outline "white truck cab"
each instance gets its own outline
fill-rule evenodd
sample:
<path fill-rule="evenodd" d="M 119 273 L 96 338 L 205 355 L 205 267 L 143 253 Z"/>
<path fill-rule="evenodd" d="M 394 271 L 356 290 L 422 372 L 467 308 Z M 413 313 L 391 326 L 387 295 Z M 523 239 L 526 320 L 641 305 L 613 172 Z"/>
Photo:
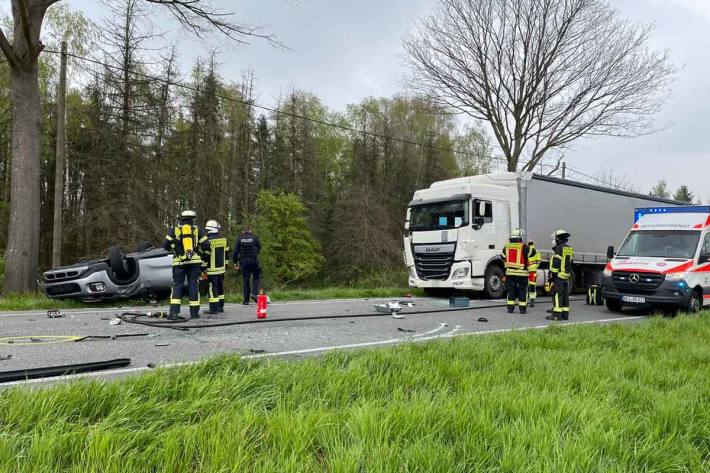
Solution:
<path fill-rule="evenodd" d="M 697 312 L 710 303 L 710 206 L 685 206 L 681 207 L 653 207 L 636 209 L 632 228 L 616 254 L 609 247 L 609 256 L 613 257 L 604 269 L 603 292 L 607 307 L 610 311 L 619 311 L 624 306 L 647 306 L 663 308 L 678 308 L 691 312 Z"/>

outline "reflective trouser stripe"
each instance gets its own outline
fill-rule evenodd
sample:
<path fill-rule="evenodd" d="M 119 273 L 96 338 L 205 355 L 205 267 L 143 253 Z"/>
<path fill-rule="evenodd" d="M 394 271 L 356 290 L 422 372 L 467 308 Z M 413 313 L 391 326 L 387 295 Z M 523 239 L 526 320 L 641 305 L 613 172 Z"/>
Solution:
<path fill-rule="evenodd" d="M 218 296 L 218 300 L 223 301 L 225 298 L 224 294 L 222 294 Z"/>
<path fill-rule="evenodd" d="M 507 305 L 514 305 L 516 304 L 516 300 L 514 300 L 508 299 L 507 301 Z"/>
<path fill-rule="evenodd" d="M 194 301 L 189 301 L 189 306 L 192 307 L 198 307 L 200 306 L 200 302 L 198 297 L 198 300 Z"/>
<path fill-rule="evenodd" d="M 554 298 L 554 306 L 553 311 L 556 312 L 563 312 L 563 310 L 560 306 L 559 297 L 560 297 L 559 293 L 555 293 Z"/>
<path fill-rule="evenodd" d="M 209 295 L 208 302 L 211 303 L 219 302 L 219 297 L 215 297 L 214 293 L 213 284 L 211 283 L 209 283 Z"/>

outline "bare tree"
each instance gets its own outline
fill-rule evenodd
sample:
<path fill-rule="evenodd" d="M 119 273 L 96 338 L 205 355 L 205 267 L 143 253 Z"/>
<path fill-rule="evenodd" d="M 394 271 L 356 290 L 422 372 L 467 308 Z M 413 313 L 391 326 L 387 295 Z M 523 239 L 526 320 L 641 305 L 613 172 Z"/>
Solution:
<path fill-rule="evenodd" d="M 404 43 L 412 70 L 411 85 L 416 90 L 431 94 L 447 105 L 474 118 L 487 121 L 507 160 L 508 170 L 532 170 L 549 150 L 564 148 L 579 137 L 600 135 L 633 137 L 650 132 L 653 126 L 652 117 L 665 101 L 675 70 L 664 53 L 653 52 L 649 46 L 652 27 L 635 25 L 623 19 L 602 0 L 441 0 L 438 9 L 430 16 L 421 21 L 416 33 L 405 37 Z"/>
<path fill-rule="evenodd" d="M 4 289 L 6 293 L 31 291 L 35 288 L 40 236 L 40 92 L 38 78 L 38 57 L 44 47 L 39 38 L 47 9 L 62 0 L 11 0 L 13 33 L 10 39 L 0 27 L 0 49 L 7 60 L 11 70 L 12 92 L 12 151 L 10 208 Z M 251 37 L 263 38 L 274 44 L 278 44 L 270 35 L 261 33 L 255 28 L 233 22 L 231 13 L 212 9 L 205 0 L 142 0 L 166 7 L 182 26 L 199 36 L 203 36 L 208 30 L 215 30 L 238 42 L 244 43 Z"/>

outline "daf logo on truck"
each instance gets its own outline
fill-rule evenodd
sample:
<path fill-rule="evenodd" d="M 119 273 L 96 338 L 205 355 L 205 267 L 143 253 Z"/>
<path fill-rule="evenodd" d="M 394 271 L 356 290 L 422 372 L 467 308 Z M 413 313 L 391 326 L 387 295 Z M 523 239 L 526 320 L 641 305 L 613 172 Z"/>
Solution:
<path fill-rule="evenodd" d="M 440 252 L 440 247 L 427 247 L 426 249 L 425 247 L 425 252 L 428 253 L 435 253 Z"/>

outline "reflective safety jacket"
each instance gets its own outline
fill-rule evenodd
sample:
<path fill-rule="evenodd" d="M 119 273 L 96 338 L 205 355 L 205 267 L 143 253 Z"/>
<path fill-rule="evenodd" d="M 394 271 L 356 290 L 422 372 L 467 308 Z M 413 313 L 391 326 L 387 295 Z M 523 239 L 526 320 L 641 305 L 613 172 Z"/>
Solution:
<path fill-rule="evenodd" d="M 540 265 L 541 260 L 541 256 L 539 252 L 538 252 L 533 244 L 528 244 L 529 255 L 528 256 L 528 271 L 531 273 L 535 273 Z"/>
<path fill-rule="evenodd" d="M 516 242 L 510 242 L 505 245 L 502 256 L 505 266 L 507 276 L 517 276 L 528 277 L 528 248 L 525 244 Z"/>
<path fill-rule="evenodd" d="M 173 266 L 189 264 L 200 264 L 210 256 L 211 250 L 208 239 L 204 232 L 197 226 L 188 224 L 179 224 L 169 231 L 162 246 L 173 254 Z"/>
<path fill-rule="evenodd" d="M 554 249 L 554 253 L 550 261 L 550 270 L 552 277 L 564 280 L 568 280 L 572 274 L 572 269 L 574 254 L 574 249 L 565 243 L 555 246 Z"/>
<path fill-rule="evenodd" d="M 227 239 L 216 233 L 208 234 L 208 238 L 211 249 L 211 253 L 209 259 L 205 265 L 205 269 L 208 275 L 221 275 L 225 274 L 229 250 L 227 243 Z"/>

